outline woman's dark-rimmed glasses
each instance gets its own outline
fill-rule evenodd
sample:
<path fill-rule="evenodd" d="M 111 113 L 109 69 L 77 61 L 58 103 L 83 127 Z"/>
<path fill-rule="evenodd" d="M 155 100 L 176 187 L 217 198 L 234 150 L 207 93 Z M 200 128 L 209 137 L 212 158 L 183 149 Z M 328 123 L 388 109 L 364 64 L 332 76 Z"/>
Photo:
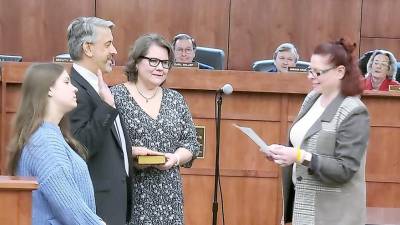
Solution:
<path fill-rule="evenodd" d="M 157 58 L 151 58 L 143 56 L 139 57 L 142 58 L 147 59 L 150 66 L 155 67 L 157 67 L 161 62 L 161 64 L 164 69 L 170 69 L 172 64 L 172 62 L 168 60 L 161 60 Z"/>
<path fill-rule="evenodd" d="M 310 67 L 307 68 L 307 72 L 315 77 L 318 77 L 328 72 L 333 69 L 338 68 L 335 66 L 324 70 L 316 71 L 314 70 Z"/>

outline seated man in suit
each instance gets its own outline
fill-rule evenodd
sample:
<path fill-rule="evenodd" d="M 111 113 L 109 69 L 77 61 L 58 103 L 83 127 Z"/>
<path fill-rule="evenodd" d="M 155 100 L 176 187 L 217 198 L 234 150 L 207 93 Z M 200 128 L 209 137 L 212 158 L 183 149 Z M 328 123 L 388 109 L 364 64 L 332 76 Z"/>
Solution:
<path fill-rule="evenodd" d="M 290 43 L 284 43 L 280 45 L 279 45 L 277 49 L 275 51 L 273 55 L 273 59 L 274 61 L 275 67 L 268 71 L 269 72 L 288 72 L 288 67 L 295 67 L 297 62 L 299 58 L 299 56 L 296 49 L 294 45 Z"/>
<path fill-rule="evenodd" d="M 190 36 L 186 34 L 179 34 L 174 37 L 172 41 L 172 45 L 175 57 L 175 61 L 177 62 L 186 63 L 190 63 L 194 62 L 194 60 L 196 49 L 196 43 L 194 39 Z M 198 62 L 197 62 L 199 66 L 200 69 L 214 69 L 214 68 L 208 65 Z"/>

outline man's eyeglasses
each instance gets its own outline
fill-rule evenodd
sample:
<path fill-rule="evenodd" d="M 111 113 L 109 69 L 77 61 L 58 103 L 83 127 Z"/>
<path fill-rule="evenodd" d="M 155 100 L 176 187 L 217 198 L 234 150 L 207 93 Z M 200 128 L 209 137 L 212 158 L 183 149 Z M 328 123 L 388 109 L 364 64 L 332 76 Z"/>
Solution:
<path fill-rule="evenodd" d="M 170 69 L 172 64 L 172 62 L 168 60 L 161 60 L 157 58 L 151 58 L 143 56 L 142 56 L 139 58 L 147 59 L 150 66 L 155 67 L 157 67 L 161 62 L 162 67 L 165 69 Z"/>
<path fill-rule="evenodd" d="M 184 53 L 189 54 L 193 52 L 194 51 L 193 48 L 187 48 L 185 49 L 181 48 L 177 48 L 175 51 L 179 53 L 181 53 L 186 52 Z"/>
<path fill-rule="evenodd" d="M 309 67 L 307 68 L 307 72 L 315 77 L 318 77 L 328 72 L 333 69 L 337 68 L 336 66 L 334 67 L 332 67 L 328 69 L 317 71 L 316 71 Z"/>

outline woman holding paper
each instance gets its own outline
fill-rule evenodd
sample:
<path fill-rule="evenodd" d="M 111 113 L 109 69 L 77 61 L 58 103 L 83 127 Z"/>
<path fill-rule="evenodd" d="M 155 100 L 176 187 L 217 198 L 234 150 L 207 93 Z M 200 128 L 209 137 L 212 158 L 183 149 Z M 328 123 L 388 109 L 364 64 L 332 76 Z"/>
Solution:
<path fill-rule="evenodd" d="M 169 43 L 162 36 L 155 34 L 147 34 L 138 38 L 129 52 L 128 61 L 125 72 L 129 81 L 111 88 L 114 95 L 116 106 L 128 130 L 128 135 L 133 146 L 133 156 L 146 153 L 150 155 L 161 153 L 166 156 L 166 164 L 151 166 L 143 166 L 135 164 L 136 169 L 134 177 L 132 214 L 130 224 L 134 225 L 159 224 L 169 224 L 180 225 L 184 224 L 182 182 L 178 166 L 190 167 L 192 162 L 196 157 L 199 150 L 195 129 L 191 115 L 182 95 L 176 91 L 162 87 L 167 77 L 173 61 L 173 53 Z"/>
<path fill-rule="evenodd" d="M 365 156 L 369 134 L 369 117 L 366 106 L 360 101 L 359 96 L 362 92 L 361 75 L 352 54 L 356 44 L 349 44 L 343 39 L 338 40 L 340 41 L 320 44 L 316 47 L 311 57 L 311 63 L 308 73 L 308 78 L 311 82 L 313 89 L 306 97 L 301 107 L 300 111 L 289 132 L 289 147 L 278 145 L 270 145 L 267 157 L 283 167 L 283 173 L 282 177 L 284 206 L 283 221 L 295 225 L 303 224 L 312 225 L 364 225 L 366 206 L 365 177 Z"/>

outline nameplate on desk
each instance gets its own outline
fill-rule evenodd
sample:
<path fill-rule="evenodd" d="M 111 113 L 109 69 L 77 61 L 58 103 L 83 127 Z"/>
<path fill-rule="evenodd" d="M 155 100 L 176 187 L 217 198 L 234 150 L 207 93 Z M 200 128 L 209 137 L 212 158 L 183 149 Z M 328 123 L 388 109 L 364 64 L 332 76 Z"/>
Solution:
<path fill-rule="evenodd" d="M 174 67 L 190 68 L 198 68 L 199 66 L 197 62 L 188 63 L 176 62 L 174 63 Z"/>
<path fill-rule="evenodd" d="M 288 67 L 288 72 L 307 72 L 307 68 L 293 67 Z"/>
<path fill-rule="evenodd" d="M 205 152 L 205 126 L 195 126 L 196 128 L 196 133 L 197 141 L 199 142 L 200 146 L 199 154 L 198 154 L 197 158 L 204 158 Z"/>
<path fill-rule="evenodd" d="M 389 91 L 398 92 L 400 92 L 400 85 L 389 85 Z"/>
<path fill-rule="evenodd" d="M 54 57 L 53 60 L 53 62 L 64 63 L 71 63 L 73 62 L 71 58 L 66 58 Z"/>

